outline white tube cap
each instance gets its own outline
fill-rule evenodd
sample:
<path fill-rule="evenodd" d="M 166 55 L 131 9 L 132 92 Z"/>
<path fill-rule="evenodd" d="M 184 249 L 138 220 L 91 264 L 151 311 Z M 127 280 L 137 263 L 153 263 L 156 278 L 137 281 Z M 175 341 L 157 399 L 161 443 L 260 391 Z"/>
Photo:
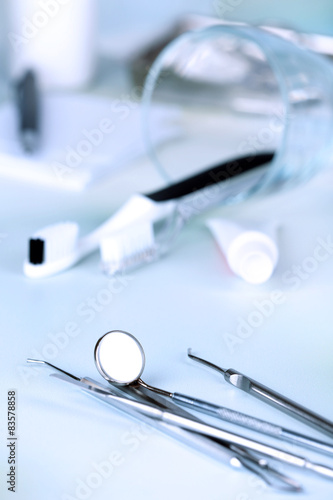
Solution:
<path fill-rule="evenodd" d="M 231 269 L 234 273 L 241 277 L 247 282 L 253 284 L 260 284 L 266 282 L 272 275 L 275 269 L 278 259 L 278 249 L 273 237 L 260 230 L 251 230 L 222 219 L 210 219 L 207 224 L 218 244 L 224 254 Z"/>

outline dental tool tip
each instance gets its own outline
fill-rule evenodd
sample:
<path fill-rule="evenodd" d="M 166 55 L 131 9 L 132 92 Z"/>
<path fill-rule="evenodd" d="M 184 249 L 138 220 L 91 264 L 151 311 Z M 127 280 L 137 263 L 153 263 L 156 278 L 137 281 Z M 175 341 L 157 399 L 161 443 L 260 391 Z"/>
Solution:
<path fill-rule="evenodd" d="M 52 364 L 44 360 L 39 360 L 31 358 L 27 358 L 27 363 L 30 364 L 37 364 L 45 366 L 55 370 L 69 377 L 78 381 L 80 380 L 80 378 Z"/>
<path fill-rule="evenodd" d="M 39 364 L 45 364 L 45 361 L 41 360 L 39 360 L 31 358 L 27 358 L 27 363 L 31 363 L 32 365 L 32 363 Z"/>
<path fill-rule="evenodd" d="M 227 370 L 208 361 L 204 359 L 193 354 L 192 355 L 192 350 L 190 347 L 187 352 L 188 356 L 189 357 L 193 360 L 198 362 L 215 370 L 223 374 L 225 374 Z"/>

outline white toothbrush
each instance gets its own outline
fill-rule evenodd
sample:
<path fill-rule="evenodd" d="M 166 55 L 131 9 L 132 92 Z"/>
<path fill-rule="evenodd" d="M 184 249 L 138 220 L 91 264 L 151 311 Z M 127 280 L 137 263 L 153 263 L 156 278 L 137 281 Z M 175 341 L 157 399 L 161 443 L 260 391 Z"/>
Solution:
<path fill-rule="evenodd" d="M 71 267 L 100 246 L 103 271 L 112 275 L 154 260 L 167 252 L 186 221 L 193 216 L 220 202 L 246 191 L 263 176 L 264 171 L 260 167 L 269 163 L 273 157 L 273 152 L 255 156 L 244 157 L 222 164 L 147 196 L 138 194 L 132 196 L 127 203 L 103 224 L 91 233 L 79 239 L 79 225 L 74 222 L 66 222 L 48 226 L 36 232 L 30 240 L 28 257 L 24 264 L 24 274 L 31 278 L 42 278 L 56 274 Z M 196 198 L 200 195 L 200 209 L 196 205 Z M 236 162 L 239 168 L 235 169 Z"/>
<path fill-rule="evenodd" d="M 242 175 L 228 176 L 222 174 L 230 174 L 227 163 L 218 167 L 192 177 L 148 196 L 159 203 L 165 203 L 165 200 L 172 198 L 175 204 L 168 210 L 153 219 L 146 216 L 141 218 L 140 224 L 123 227 L 120 231 L 104 236 L 101 241 L 100 247 L 102 268 L 105 273 L 111 276 L 122 273 L 158 259 L 169 251 L 185 223 L 194 216 L 199 214 L 224 200 L 230 199 L 241 193 L 246 193 L 263 174 L 262 169 L 255 169 L 272 159 L 272 154 L 257 155 L 255 160 L 245 157 L 235 160 Z M 215 173 L 220 182 L 212 182 L 212 178 L 216 179 Z M 249 161 L 253 162 L 250 168 L 247 164 Z M 246 173 L 248 168 L 250 172 Z"/>
<path fill-rule="evenodd" d="M 42 278 L 59 273 L 71 267 L 89 254 L 98 249 L 101 240 L 109 234 L 116 234 L 120 230 L 136 224 L 140 227 L 140 220 L 144 219 L 153 221 L 174 209 L 175 203 L 171 201 L 160 203 L 155 202 L 143 195 L 133 195 L 126 204 L 103 224 L 86 236 L 79 238 L 79 225 L 74 222 L 65 222 L 48 226 L 36 232 L 30 240 L 29 245 L 29 257 L 24 263 L 24 274 L 30 278 Z"/>
<path fill-rule="evenodd" d="M 153 218 L 144 217 L 135 224 L 132 224 L 101 239 L 100 249 L 102 270 L 107 274 L 111 276 L 134 269 L 142 265 L 156 260 L 169 251 L 176 237 L 185 223 L 185 219 L 182 215 L 176 203 L 172 202 L 167 203 L 171 203 L 165 213 Z"/>

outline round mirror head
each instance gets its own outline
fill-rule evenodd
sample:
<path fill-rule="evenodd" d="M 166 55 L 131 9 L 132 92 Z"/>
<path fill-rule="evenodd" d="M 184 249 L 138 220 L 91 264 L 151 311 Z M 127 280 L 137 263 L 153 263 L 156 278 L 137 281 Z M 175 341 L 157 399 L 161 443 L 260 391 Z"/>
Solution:
<path fill-rule="evenodd" d="M 104 378 L 110 382 L 125 385 L 127 385 L 139 379 L 143 371 L 145 364 L 145 357 L 143 349 L 138 340 L 132 335 L 126 332 L 116 330 L 107 333 L 99 339 L 96 344 L 94 353 L 95 361 L 98 370 Z"/>

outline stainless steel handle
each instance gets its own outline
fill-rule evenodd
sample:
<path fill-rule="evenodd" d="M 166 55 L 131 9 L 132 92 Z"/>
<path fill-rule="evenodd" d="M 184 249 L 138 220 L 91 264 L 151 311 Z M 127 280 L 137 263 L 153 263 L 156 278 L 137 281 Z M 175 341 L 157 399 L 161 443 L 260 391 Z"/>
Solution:
<path fill-rule="evenodd" d="M 306 408 L 267 387 L 252 379 L 232 369 L 225 370 L 224 376 L 225 380 L 236 387 L 248 393 L 293 417 L 311 426 L 317 430 L 324 433 L 332 438 L 333 436 L 333 422 L 328 420 Z"/>
<path fill-rule="evenodd" d="M 67 374 L 60 373 L 56 373 L 51 375 L 79 386 L 92 396 L 101 399 L 123 411 L 130 413 L 134 410 L 133 416 L 137 416 L 137 412 L 153 419 L 207 436 L 219 439 L 226 443 L 236 445 L 237 447 L 244 448 L 266 455 L 289 464 L 311 470 L 319 474 L 327 476 L 333 479 L 333 469 L 327 466 L 313 463 L 305 458 L 283 450 L 237 435 L 216 427 L 174 414 L 140 402 L 122 397 L 114 395 L 108 391 L 94 389 L 77 378 Z M 232 458 L 237 462 L 228 462 L 239 467 L 240 462 L 237 456 Z"/>
<path fill-rule="evenodd" d="M 280 437 L 282 431 L 281 427 L 245 414 L 223 407 L 214 404 L 209 402 L 178 393 L 174 393 L 171 398 L 176 402 L 180 404 L 219 418 L 226 421 L 260 432 L 276 437 Z"/>

